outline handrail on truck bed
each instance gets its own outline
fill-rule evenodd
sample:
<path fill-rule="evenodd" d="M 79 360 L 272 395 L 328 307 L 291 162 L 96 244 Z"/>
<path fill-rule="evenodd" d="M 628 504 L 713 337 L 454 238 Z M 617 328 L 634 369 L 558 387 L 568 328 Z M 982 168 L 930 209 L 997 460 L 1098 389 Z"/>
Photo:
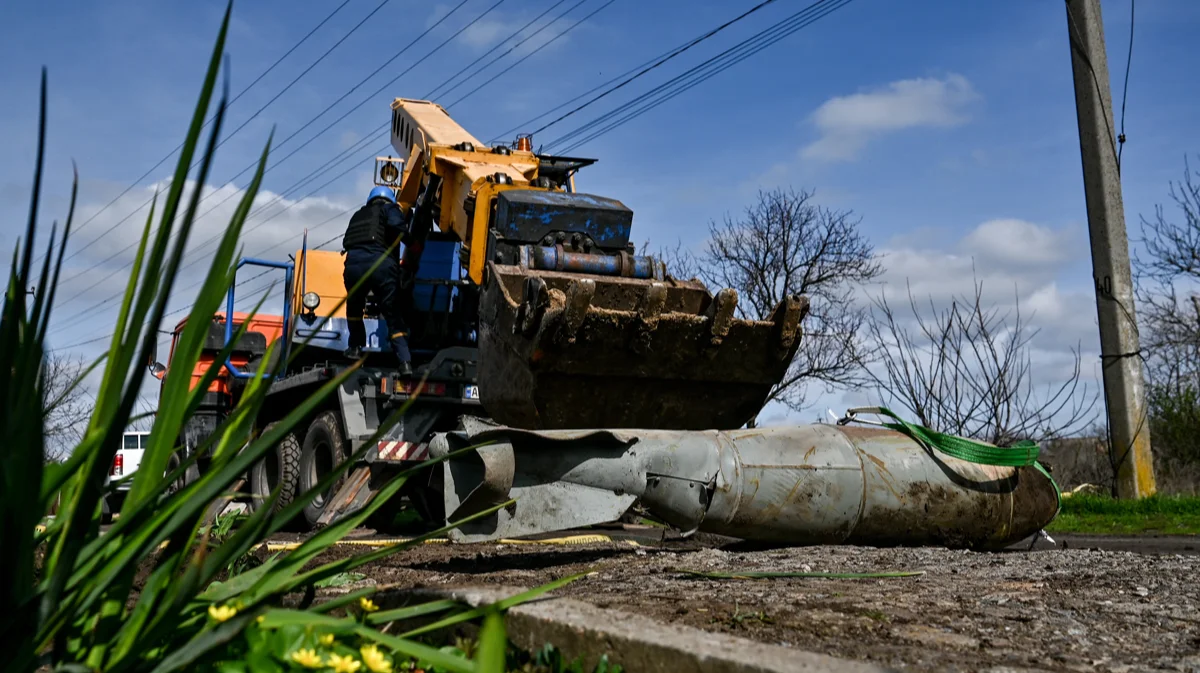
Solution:
<path fill-rule="evenodd" d="M 228 347 L 233 337 L 233 322 L 236 281 L 236 270 L 245 265 L 260 266 L 285 270 L 285 284 L 282 334 L 284 351 L 280 363 L 286 364 L 290 349 L 290 332 L 292 292 L 294 265 L 290 262 L 282 262 L 248 257 L 240 259 L 235 270 L 234 278 L 227 293 L 224 346 Z M 242 371 L 232 364 L 231 355 L 224 360 L 224 366 L 234 378 L 245 379 L 257 377 L 257 372 Z M 279 372 L 263 375 L 263 379 L 273 375 L 279 378 Z"/>

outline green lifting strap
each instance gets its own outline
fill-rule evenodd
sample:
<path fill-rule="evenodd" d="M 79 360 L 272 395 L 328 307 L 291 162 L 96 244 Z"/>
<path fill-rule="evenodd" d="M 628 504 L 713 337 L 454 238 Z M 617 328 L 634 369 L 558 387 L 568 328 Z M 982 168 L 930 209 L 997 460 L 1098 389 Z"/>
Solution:
<path fill-rule="evenodd" d="M 921 444 L 963 461 L 988 465 L 1011 467 L 1033 466 L 1054 485 L 1059 511 L 1062 503 L 1061 491 L 1053 477 L 1037 459 L 1041 450 L 1038 444 L 1030 440 L 1023 440 L 1008 447 L 1001 447 L 935 431 L 906 421 L 884 406 L 849 409 L 846 417 L 841 423 L 852 421 L 858 413 L 871 413 L 895 419 L 895 423 L 880 423 L 885 427 L 905 433 Z"/>

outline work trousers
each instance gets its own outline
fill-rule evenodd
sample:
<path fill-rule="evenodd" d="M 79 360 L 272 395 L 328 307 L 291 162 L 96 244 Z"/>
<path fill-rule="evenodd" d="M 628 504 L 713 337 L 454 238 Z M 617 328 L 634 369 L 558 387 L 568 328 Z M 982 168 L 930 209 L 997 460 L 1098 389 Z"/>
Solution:
<path fill-rule="evenodd" d="M 408 330 L 399 310 L 398 291 L 400 268 L 398 261 L 390 256 L 383 260 L 356 292 L 350 292 L 358 282 L 370 272 L 371 268 L 384 253 L 384 249 L 351 249 L 346 252 L 344 272 L 344 282 L 348 295 L 346 306 L 349 329 L 349 346 L 361 348 L 365 345 L 365 330 L 363 322 L 363 315 L 368 292 L 373 292 L 382 317 L 386 323 L 392 350 L 401 363 L 412 362 L 406 338 Z"/>

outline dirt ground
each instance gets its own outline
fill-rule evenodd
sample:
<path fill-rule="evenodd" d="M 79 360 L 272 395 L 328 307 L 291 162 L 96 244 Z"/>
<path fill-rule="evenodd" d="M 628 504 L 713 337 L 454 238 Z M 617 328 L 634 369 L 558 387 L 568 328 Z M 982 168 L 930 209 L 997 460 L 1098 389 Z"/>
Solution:
<path fill-rule="evenodd" d="M 579 546 L 435 544 L 404 552 L 364 569 L 371 581 L 404 587 L 479 584 L 531 586 L 583 571 L 596 572 L 563 590 L 564 595 L 608 608 L 641 613 L 665 621 L 835 656 L 870 661 L 902 671 L 1200 671 L 1200 543 L 1192 538 L 1141 539 L 1144 553 L 1098 549 L 1093 545 L 1139 547 L 1137 539 L 1067 538 L 1065 549 L 1041 541 L 1039 549 L 987 554 L 941 549 L 889 549 L 826 547 L 751 550 L 727 540 L 708 538 L 658 543 L 642 539 L 636 546 L 625 540 Z M 704 571 L 794 571 L 837 572 L 924 571 L 922 576 L 886 579 L 829 579 L 713 580 L 675 572 L 682 569 Z M 363 549 L 344 545 L 334 555 L 360 554 Z"/>

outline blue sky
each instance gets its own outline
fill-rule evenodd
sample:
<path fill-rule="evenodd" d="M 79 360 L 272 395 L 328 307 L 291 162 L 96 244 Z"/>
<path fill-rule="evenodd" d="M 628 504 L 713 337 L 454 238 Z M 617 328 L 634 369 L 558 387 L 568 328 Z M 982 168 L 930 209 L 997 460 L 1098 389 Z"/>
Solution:
<path fill-rule="evenodd" d="M 635 211 L 635 237 L 655 244 L 700 246 L 709 220 L 744 209 L 759 188 L 813 189 L 822 205 L 853 210 L 889 267 L 880 290 L 902 292 L 905 282 L 940 301 L 969 288 L 972 264 L 1001 304 L 1017 294 L 1043 332 L 1035 355 L 1048 382 L 1063 369 L 1069 347 L 1081 342 L 1093 377 L 1097 342 L 1065 13 L 1062 3 L 1027 0 L 996 2 L 855 0 L 829 16 L 573 153 L 601 159 L 580 176 L 579 188 L 621 199 Z M 183 136 L 224 7 L 222 2 L 170 3 L 129 0 L 103 3 L 6 3 L 0 10 L 0 128 L 6 149 L 0 161 L 0 244 L 11 247 L 25 217 L 33 160 L 39 69 L 49 68 L 50 103 L 45 222 L 65 214 L 71 159 L 79 165 L 81 214 L 90 217 L 176 146 Z M 278 148 L 264 184 L 265 202 L 387 121 L 392 97 L 423 97 L 468 63 L 554 4 L 555 0 L 505 0 L 424 63 L 417 59 L 496 3 L 492 0 L 437 3 L 390 0 L 327 57 L 221 147 L 211 182 L 214 203 L 244 187 L 249 175 L 227 182 L 257 157 L 273 125 Z M 615 1 L 450 111 L 479 138 L 488 139 L 735 16 L 754 2 Z M 1168 182 L 1181 177 L 1185 155 L 1200 153 L 1193 122 L 1200 116 L 1200 93 L 1185 83 L 1186 64 L 1199 62 L 1200 3 L 1189 0 L 1145 0 L 1138 2 L 1122 171 L 1127 220 L 1133 235 L 1139 219 L 1167 200 Z M 141 231 L 138 215 L 119 225 L 174 168 L 170 161 L 77 232 L 51 344 L 58 347 L 108 333 L 111 304 L 79 314 L 118 290 L 126 247 Z M 369 185 L 370 153 L 387 141 L 382 135 L 357 154 L 359 167 L 305 200 L 292 202 L 355 161 L 266 210 L 245 241 L 246 253 L 281 255 L 296 247 L 302 230 L 335 218 L 312 235 L 319 241 L 338 235 L 344 221 L 333 217 L 362 199 Z M 251 3 L 237 3 L 228 42 L 232 92 L 238 93 L 332 10 L 336 2 Z M 534 139 L 547 142 L 805 6 L 805 0 L 781 0 Z M 225 129 L 232 132 L 382 1 L 354 0 L 232 106 Z M 1110 74 L 1118 107 L 1129 38 L 1129 0 L 1103 1 Z M 496 72 L 606 2 L 587 0 L 485 72 Z M 293 140 L 278 144 L 439 19 L 442 23 Z M 804 421 L 830 405 L 839 410 L 858 396 L 819 393 Z M 216 234 L 234 199 L 200 223 L 197 242 Z M 282 158 L 360 101 L 362 106 L 287 160 Z M 541 28 L 580 0 L 568 0 L 525 32 Z M 448 104 L 484 80 L 479 78 L 437 100 Z M 77 349 L 84 356 L 99 353 L 98 342 Z"/>

